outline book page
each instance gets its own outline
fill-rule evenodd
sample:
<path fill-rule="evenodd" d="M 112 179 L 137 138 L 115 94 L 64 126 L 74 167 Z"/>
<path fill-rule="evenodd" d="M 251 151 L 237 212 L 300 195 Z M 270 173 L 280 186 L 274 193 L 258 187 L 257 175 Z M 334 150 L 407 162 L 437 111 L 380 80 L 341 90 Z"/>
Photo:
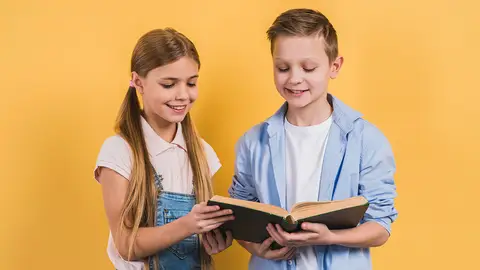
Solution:
<path fill-rule="evenodd" d="M 288 213 L 285 209 L 272 205 L 256 202 L 242 200 L 231 198 L 220 196 L 217 195 L 209 200 L 227 204 L 235 205 L 255 210 L 282 217 L 287 217 Z"/>
<path fill-rule="evenodd" d="M 292 209 L 291 216 L 296 220 L 318 215 L 343 209 L 367 204 L 369 202 L 365 198 L 361 196 L 357 196 L 343 200 L 332 201 L 328 202 L 308 202 L 296 204 Z"/>

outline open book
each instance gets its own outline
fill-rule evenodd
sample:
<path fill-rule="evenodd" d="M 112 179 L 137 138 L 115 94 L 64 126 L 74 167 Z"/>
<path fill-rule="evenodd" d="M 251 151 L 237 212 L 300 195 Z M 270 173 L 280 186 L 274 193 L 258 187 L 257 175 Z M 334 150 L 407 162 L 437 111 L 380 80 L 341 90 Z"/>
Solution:
<path fill-rule="evenodd" d="M 356 227 L 360 222 L 369 206 L 368 202 L 364 197 L 360 196 L 349 198 L 344 200 L 321 202 L 305 202 L 296 204 L 292 207 L 291 214 L 284 209 L 273 205 L 230 198 L 216 195 L 208 201 L 207 205 L 218 205 L 222 209 L 232 209 L 235 219 L 225 223 L 219 228 L 231 231 L 234 239 L 258 243 L 262 243 L 269 235 L 266 228 L 269 223 L 281 225 L 284 230 L 288 232 L 294 232 L 302 230 L 300 226 L 302 222 L 320 223 L 324 224 L 330 229 L 344 229 Z"/>

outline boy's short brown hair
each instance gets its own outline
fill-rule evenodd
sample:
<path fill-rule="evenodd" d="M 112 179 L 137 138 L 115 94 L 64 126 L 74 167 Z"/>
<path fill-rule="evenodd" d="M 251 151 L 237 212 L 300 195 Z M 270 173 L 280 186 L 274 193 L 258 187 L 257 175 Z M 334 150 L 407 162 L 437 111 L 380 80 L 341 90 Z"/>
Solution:
<path fill-rule="evenodd" d="M 325 42 L 325 51 L 331 63 L 338 57 L 338 43 L 336 31 L 333 26 L 326 17 L 326 16 L 319 12 L 311 9 L 292 9 L 282 13 L 278 16 L 270 27 L 267 32 L 268 38 L 271 43 L 271 52 L 273 53 L 275 40 L 279 35 L 294 36 L 306 36 L 317 35 L 323 37 Z"/>

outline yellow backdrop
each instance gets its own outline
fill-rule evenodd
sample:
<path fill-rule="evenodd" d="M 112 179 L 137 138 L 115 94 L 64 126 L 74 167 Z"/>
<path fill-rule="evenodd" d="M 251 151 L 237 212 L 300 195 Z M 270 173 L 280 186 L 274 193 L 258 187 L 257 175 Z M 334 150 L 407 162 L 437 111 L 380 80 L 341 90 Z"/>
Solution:
<path fill-rule="evenodd" d="M 235 142 L 242 133 L 274 112 L 282 103 L 272 83 L 272 71 L 265 31 L 276 15 L 288 8 L 307 7 L 320 9 L 331 19 L 339 33 L 341 53 L 346 57 L 339 79 L 332 84 L 331 92 L 358 110 L 382 129 L 391 141 L 398 163 L 397 183 L 399 219 L 393 226 L 393 234 L 386 246 L 373 250 L 374 269 L 474 269 L 478 256 L 475 250 L 480 239 L 478 228 L 478 196 L 480 181 L 477 176 L 480 130 L 478 126 L 480 78 L 478 74 L 480 39 L 478 12 L 480 5 L 475 1 L 388 1 L 382 0 L 360 1 L 343 0 L 329 1 L 224 1 L 220 0 L 198 1 L 18 1 L 3 1 L 0 5 L 0 70 L 2 94 L 0 100 L 0 180 L 0 269 L 112 269 L 105 252 L 108 232 L 99 185 L 94 181 L 92 173 L 98 151 L 104 139 L 112 134 L 113 122 L 128 85 L 130 53 L 138 37 L 152 28 L 172 26 L 188 35 L 197 44 L 203 62 L 200 84 L 201 96 L 193 112 L 198 127 L 205 138 L 216 150 L 224 166 L 216 177 L 215 188 L 217 193 L 225 195 L 232 175 Z M 236 245 L 216 258 L 219 269 L 246 269 L 248 255 Z"/>

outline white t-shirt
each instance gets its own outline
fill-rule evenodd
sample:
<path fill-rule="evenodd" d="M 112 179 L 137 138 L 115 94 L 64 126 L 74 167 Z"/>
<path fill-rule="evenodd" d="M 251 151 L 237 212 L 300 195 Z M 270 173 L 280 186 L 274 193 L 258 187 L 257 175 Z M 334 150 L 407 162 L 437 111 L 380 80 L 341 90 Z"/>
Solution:
<path fill-rule="evenodd" d="M 318 125 L 301 127 L 293 125 L 285 118 L 286 143 L 286 172 L 287 194 L 287 208 L 290 212 L 292 206 L 296 203 L 310 201 L 318 201 L 318 197 L 320 185 L 320 180 L 326 143 L 328 139 L 328 135 L 332 120 L 330 116 L 327 120 Z M 302 270 L 318 269 L 317 260 L 313 247 L 302 247 L 298 249 L 297 258 L 297 269 Z"/>
<path fill-rule="evenodd" d="M 158 136 L 145 119 L 142 117 L 141 122 L 147 147 L 151 162 L 157 173 L 163 175 L 162 186 L 165 191 L 187 194 L 191 194 L 193 187 L 193 180 L 192 171 L 186 150 L 186 144 L 182 132 L 182 128 L 181 124 L 177 124 L 177 131 L 174 140 L 170 143 Z M 117 135 L 108 138 L 104 141 L 97 159 L 94 175 L 97 181 L 101 167 L 107 167 L 117 172 L 128 180 L 132 169 L 132 154 L 128 144 L 121 136 Z M 123 260 L 118 253 L 115 247 L 111 233 L 110 233 L 108 241 L 107 253 L 113 265 L 119 270 L 140 270 L 144 268 L 143 262 L 128 262 Z M 209 144 L 202 140 L 212 175 L 216 173 L 220 168 L 221 164 L 214 150 Z"/>

